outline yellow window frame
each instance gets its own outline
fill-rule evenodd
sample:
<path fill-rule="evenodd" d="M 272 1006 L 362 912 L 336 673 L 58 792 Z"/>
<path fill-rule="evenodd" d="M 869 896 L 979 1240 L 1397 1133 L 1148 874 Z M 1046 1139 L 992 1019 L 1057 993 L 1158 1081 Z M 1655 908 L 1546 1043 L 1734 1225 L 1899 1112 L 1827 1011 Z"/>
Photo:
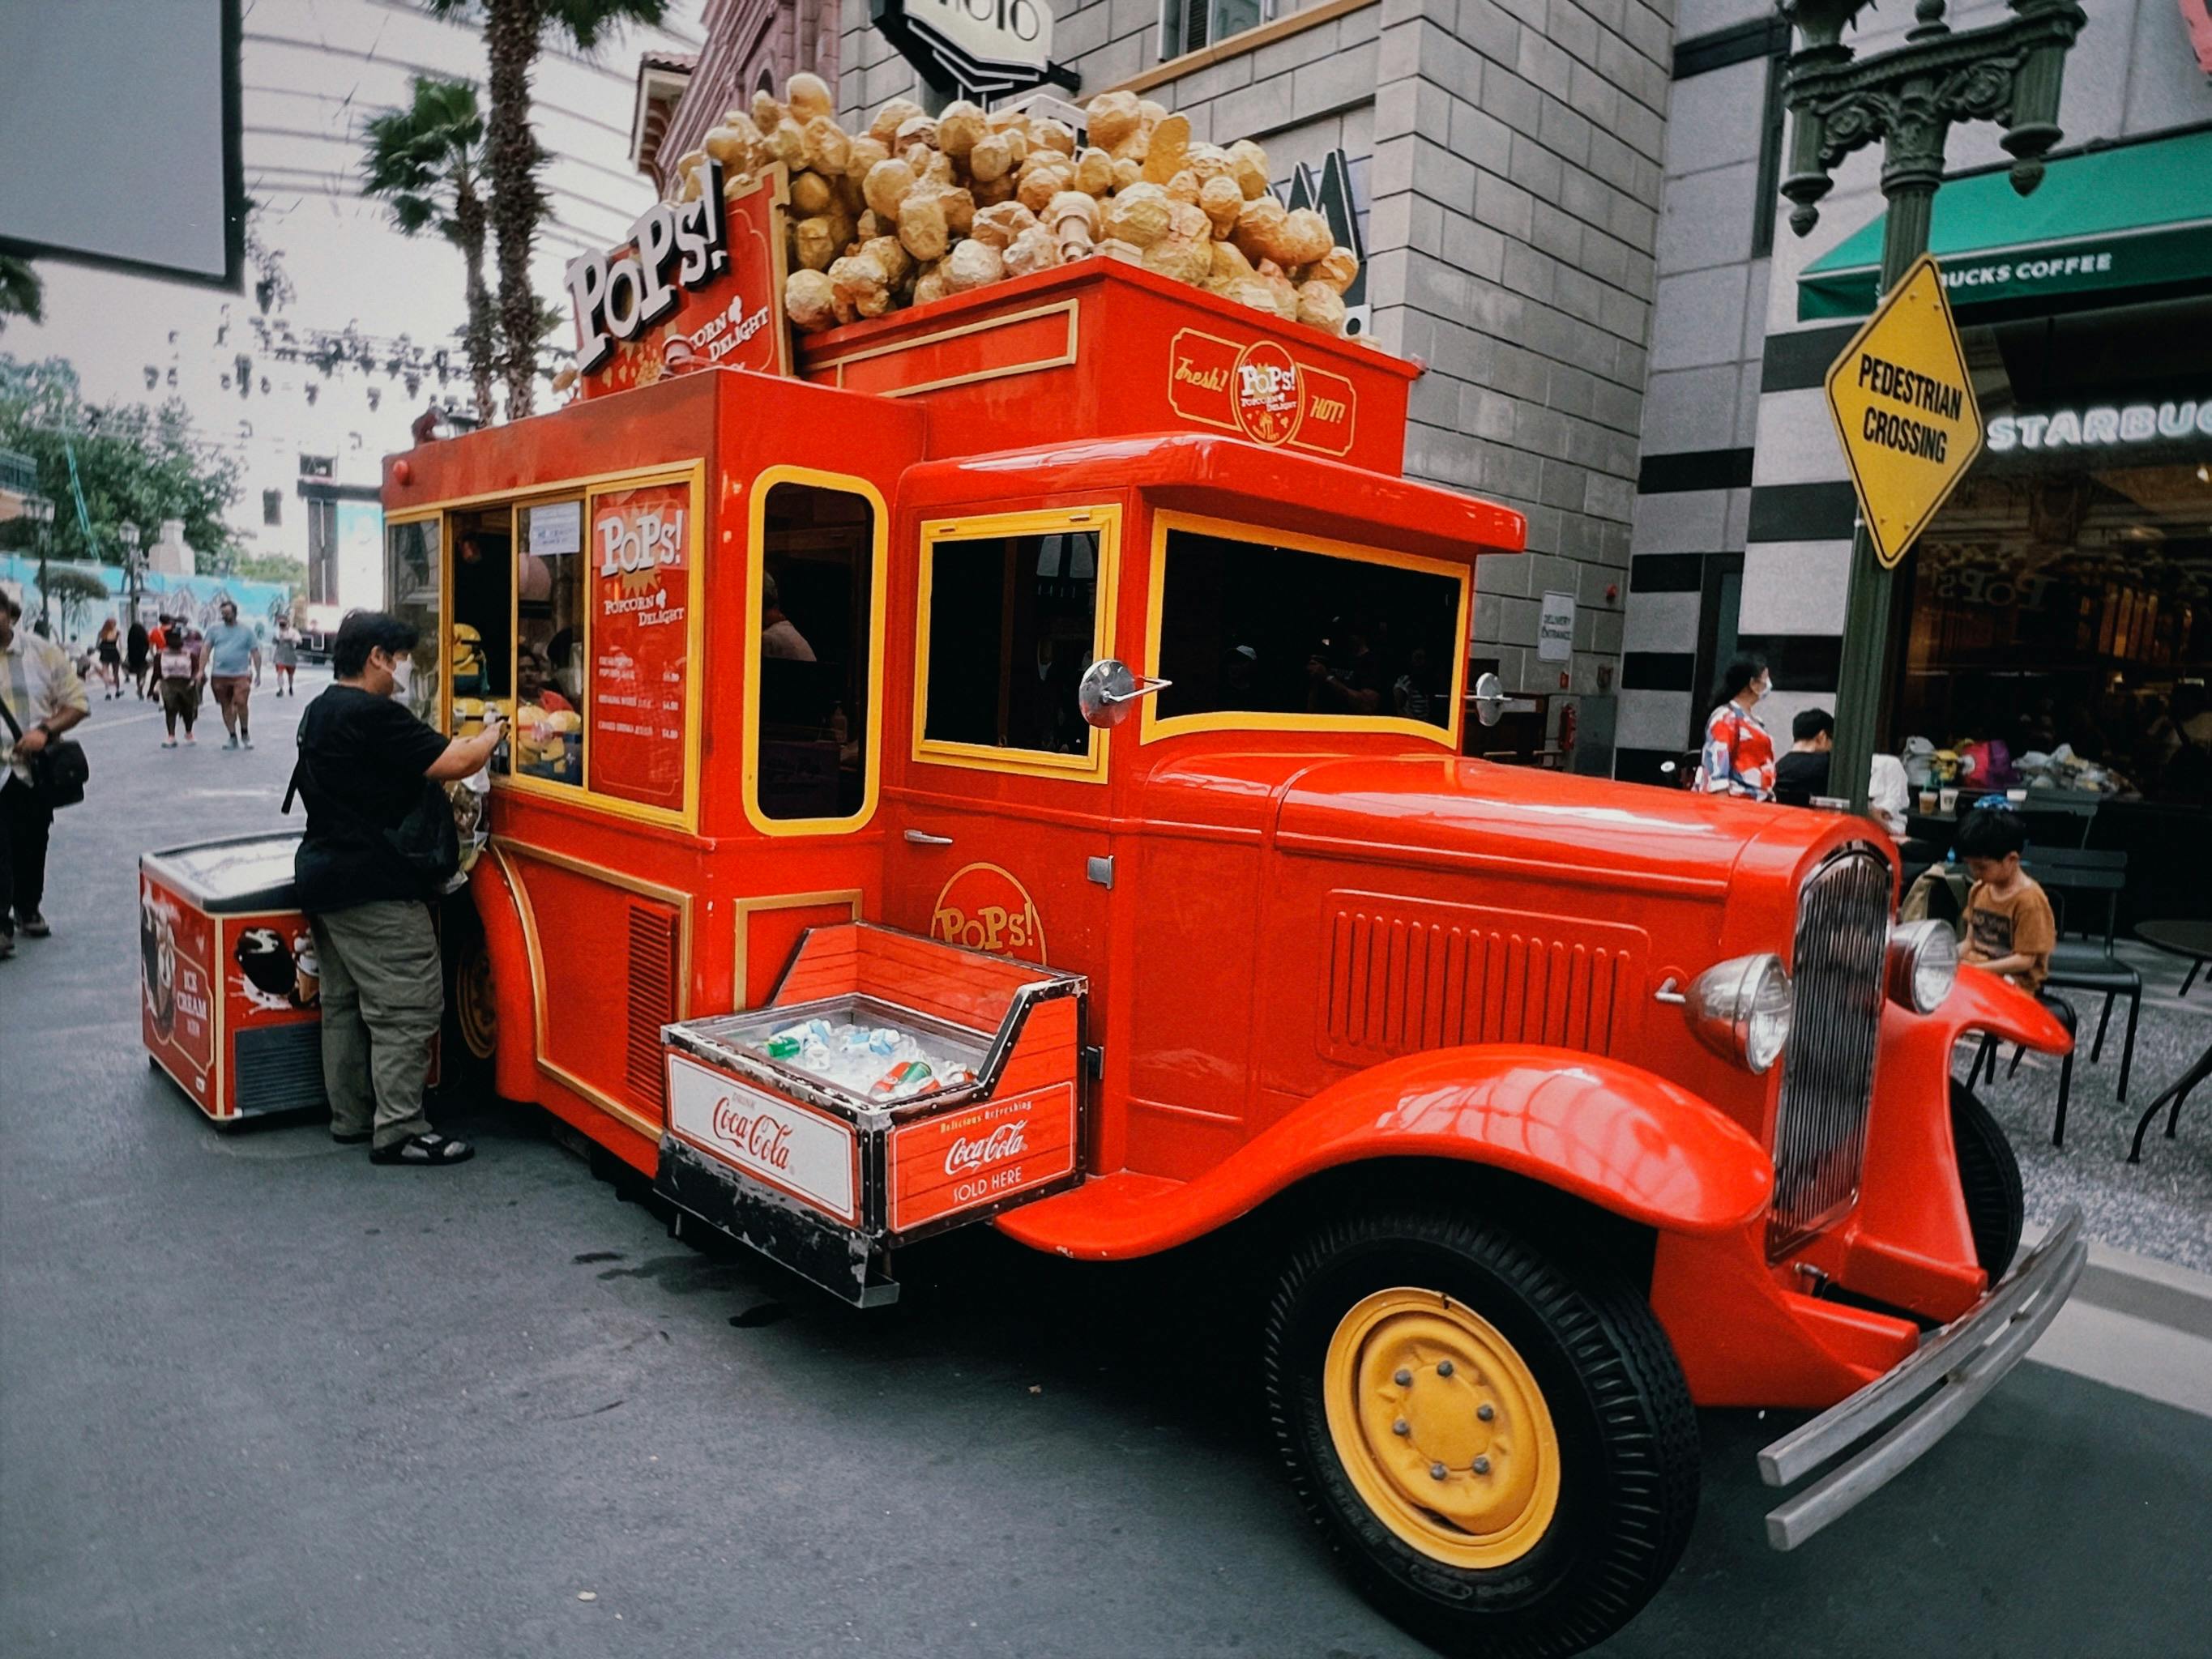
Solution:
<path fill-rule="evenodd" d="M 1067 755 L 926 738 L 934 556 L 942 543 L 1059 532 L 1097 532 L 1099 536 L 1091 658 L 1095 663 L 1109 654 L 1117 595 L 1122 509 L 1119 504 L 1104 502 L 1073 507 L 925 521 L 921 526 L 911 757 L 917 763 L 1096 783 L 1106 782 L 1110 732 L 1087 726 L 1088 742 L 1084 753 Z"/>
<path fill-rule="evenodd" d="M 1473 589 L 1472 565 L 1167 510 L 1156 510 L 1152 517 L 1152 554 L 1146 624 L 1145 672 L 1156 677 L 1160 672 L 1162 620 L 1170 532 L 1178 530 L 1255 545 L 1279 547 L 1447 577 L 1457 583 L 1458 599 L 1452 676 L 1446 726 L 1389 715 L 1326 715 L 1252 712 L 1224 712 L 1161 718 L 1155 697 L 1143 699 L 1139 739 L 1140 744 L 1193 733 L 1228 732 L 1376 732 L 1412 738 L 1458 752 L 1461 740 Z"/>
<path fill-rule="evenodd" d="M 696 833 L 704 708 L 705 596 L 708 580 L 704 459 L 692 459 L 555 480 L 540 484 L 450 498 L 387 515 L 386 527 L 421 520 L 440 520 L 440 729 L 451 732 L 452 557 L 451 514 L 472 508 L 504 505 L 509 514 L 510 554 L 518 559 L 510 588 L 509 685 L 515 684 L 514 652 L 519 648 L 520 515 L 522 509 L 580 497 L 583 502 L 584 544 L 588 596 L 591 527 L 599 498 L 633 489 L 681 483 L 690 491 L 690 613 L 686 619 L 684 796 L 681 808 L 664 808 L 598 792 L 592 787 L 594 745 L 589 739 L 589 702 L 586 705 L 582 782 L 574 786 L 513 773 L 493 775 L 494 791 L 568 803 L 598 814 Z M 586 604 L 580 645 L 589 676 L 595 647 L 592 605 Z"/>
<path fill-rule="evenodd" d="M 857 833 L 872 821 L 879 799 L 883 719 L 882 712 L 888 580 L 888 507 L 879 490 L 866 478 L 793 465 L 776 465 L 758 473 L 751 486 L 745 584 L 742 796 L 745 817 L 755 830 L 773 837 Z M 769 490 L 783 483 L 800 484 L 859 496 L 868 503 L 872 517 L 867 684 L 863 795 L 859 811 L 852 817 L 780 819 L 767 816 L 758 804 L 760 736 L 758 719 L 761 675 L 762 575 L 765 571 L 765 511 Z"/>

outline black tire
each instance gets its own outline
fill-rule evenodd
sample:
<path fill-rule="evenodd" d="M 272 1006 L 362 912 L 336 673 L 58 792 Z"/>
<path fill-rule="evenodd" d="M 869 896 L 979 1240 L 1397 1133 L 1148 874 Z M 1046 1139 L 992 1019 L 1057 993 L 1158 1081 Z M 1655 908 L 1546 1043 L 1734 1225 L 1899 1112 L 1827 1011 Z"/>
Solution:
<path fill-rule="evenodd" d="M 2007 1271 L 2017 1254 L 2024 1225 L 2024 1195 L 2018 1163 L 2002 1127 L 1972 1091 L 1954 1079 L 1951 1082 L 1950 1109 L 1956 1163 L 1978 1262 L 1994 1283 Z"/>
<path fill-rule="evenodd" d="M 1422 1208 L 1341 1218 L 1316 1229 L 1292 1255 L 1272 1299 L 1265 1336 L 1265 1373 L 1271 1419 L 1298 1497 L 1366 1595 L 1393 1619 L 1448 1653 L 1522 1659 L 1577 1653 L 1620 1629 L 1643 1607 L 1670 1573 L 1684 1548 L 1697 1506 L 1700 1473 L 1696 1419 L 1678 1363 L 1645 1298 L 1618 1272 L 1596 1261 L 1571 1261 L 1507 1228 Z M 1557 1502 L 1540 1533 L 1514 1560 L 1495 1566 L 1463 1566 L 1415 1546 L 1362 1498 L 1339 1452 L 1324 1400 L 1327 1354 L 1339 1326 L 1364 1299 L 1392 1287 L 1413 1287 L 1474 1312 L 1511 1343 L 1552 1417 L 1559 1474 Z"/>
<path fill-rule="evenodd" d="M 477 1051 L 484 1034 L 471 1030 L 464 1012 L 471 994 L 463 981 L 472 973 L 484 970 L 488 963 L 486 942 L 480 918 L 467 889 L 445 898 L 439 913 L 445 1004 L 440 1037 L 437 1093 L 441 1099 L 468 1104 L 493 1097 L 493 1066 L 489 1050 Z"/>

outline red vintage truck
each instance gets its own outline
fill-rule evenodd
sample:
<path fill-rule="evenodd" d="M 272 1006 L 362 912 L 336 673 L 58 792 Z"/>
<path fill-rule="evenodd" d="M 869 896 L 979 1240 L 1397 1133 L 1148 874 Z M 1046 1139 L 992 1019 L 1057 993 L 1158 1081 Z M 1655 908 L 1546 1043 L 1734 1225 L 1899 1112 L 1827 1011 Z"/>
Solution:
<path fill-rule="evenodd" d="M 651 1177 L 687 1226 L 713 1225 L 862 1307 L 896 1296 L 899 1255 L 943 1229 L 982 1222 L 1036 1250 L 1097 1262 L 1167 1252 L 1242 1218 L 1266 1223 L 1264 1396 L 1291 1480 L 1327 1540 L 1391 1614 L 1455 1652 L 1563 1654 L 1602 1638 L 1654 1594 L 1681 1552 L 1698 1494 L 1697 1405 L 1820 1412 L 1761 1455 L 1770 1483 L 1820 1477 L 1773 1510 L 1771 1540 L 1790 1548 L 1909 1463 L 2015 1362 L 2065 1298 L 2085 1255 L 2070 1217 L 2021 1261 L 2020 1177 L 2001 1131 L 1949 1070 L 1964 1031 L 2057 1051 L 2068 1039 L 2034 1002 L 1957 960 L 1942 928 L 1896 923 L 1896 854 L 1869 822 L 1492 764 L 1462 753 L 1501 700 L 1491 678 L 1466 683 L 1474 569 L 1523 547 L 1520 514 L 1401 476 L 1410 364 L 1099 258 L 793 342 L 744 262 L 686 295 L 666 338 L 612 351 L 568 408 L 391 457 L 384 472 L 393 605 L 425 629 L 409 694 L 428 720 L 463 726 L 494 701 L 518 716 L 465 915 L 447 916 L 459 1032 L 504 1097 L 537 1103 Z M 829 1068 L 887 1059 L 873 1088 Z"/>

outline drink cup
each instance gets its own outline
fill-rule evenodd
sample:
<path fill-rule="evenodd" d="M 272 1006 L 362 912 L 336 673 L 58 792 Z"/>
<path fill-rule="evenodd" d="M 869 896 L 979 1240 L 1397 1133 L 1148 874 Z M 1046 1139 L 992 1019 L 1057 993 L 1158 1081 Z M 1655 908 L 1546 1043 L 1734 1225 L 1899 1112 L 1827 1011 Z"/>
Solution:
<path fill-rule="evenodd" d="M 1956 787 L 1947 787 L 1940 789 L 1939 795 L 1941 811 L 1946 813 L 1954 812 L 1957 806 L 1960 791 Z"/>
<path fill-rule="evenodd" d="M 1918 800 L 1919 811 L 1924 814 L 1934 814 L 1938 809 L 1939 792 L 1932 789 L 1923 789 L 1919 793 Z"/>

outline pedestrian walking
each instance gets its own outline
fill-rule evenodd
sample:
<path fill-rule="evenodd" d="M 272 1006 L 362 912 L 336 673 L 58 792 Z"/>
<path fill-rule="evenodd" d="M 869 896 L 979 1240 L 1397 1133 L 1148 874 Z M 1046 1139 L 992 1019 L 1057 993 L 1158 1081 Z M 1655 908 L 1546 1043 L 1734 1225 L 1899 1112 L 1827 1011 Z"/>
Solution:
<path fill-rule="evenodd" d="M 369 1144 L 374 1162 L 432 1166 L 456 1164 L 473 1156 L 468 1141 L 434 1132 L 422 1110 L 431 1046 L 443 1018 L 442 967 L 428 904 L 454 867 L 427 868 L 420 831 L 448 810 L 440 785 L 479 771 L 504 735 L 495 709 L 475 738 L 447 739 L 394 699 L 399 666 L 416 645 L 416 629 L 385 612 L 356 611 L 344 617 L 331 647 L 335 681 L 301 714 L 294 786 L 307 805 L 307 829 L 295 859 L 296 900 L 308 916 L 321 970 L 322 1057 L 335 1140 Z"/>
<path fill-rule="evenodd" d="M 204 677 L 204 642 L 202 635 L 182 617 L 165 617 L 161 626 L 155 659 L 166 733 L 161 747 L 171 749 L 178 747 L 178 726 L 182 722 L 185 744 L 196 745 L 194 732 Z"/>
<path fill-rule="evenodd" d="M 106 688 L 103 700 L 115 700 L 120 696 L 122 658 L 118 622 L 112 617 L 104 621 L 96 641 L 95 651 L 99 673 Z"/>
<path fill-rule="evenodd" d="M 272 641 L 272 663 L 276 684 L 275 692 L 276 696 L 296 696 L 295 674 L 298 659 L 300 637 L 289 616 L 278 620 Z"/>
<path fill-rule="evenodd" d="M 42 911 L 52 810 L 33 787 L 33 761 L 51 742 L 86 717 L 89 703 L 83 684 L 58 647 L 21 627 L 21 608 L 14 599 L 0 594 L 0 961 L 14 957 L 17 927 L 30 938 L 44 938 L 52 932 Z"/>
<path fill-rule="evenodd" d="M 150 642 L 149 632 L 140 619 L 135 615 L 126 635 L 125 651 L 125 666 L 140 701 L 148 696 L 147 679 L 149 664 Z"/>
<path fill-rule="evenodd" d="M 252 627 L 239 622 L 237 604 L 227 599 L 220 604 L 220 622 L 206 635 L 206 670 L 209 684 L 227 731 L 226 750 L 252 749 L 249 708 L 251 688 L 259 683 L 262 664 L 258 639 Z"/>

